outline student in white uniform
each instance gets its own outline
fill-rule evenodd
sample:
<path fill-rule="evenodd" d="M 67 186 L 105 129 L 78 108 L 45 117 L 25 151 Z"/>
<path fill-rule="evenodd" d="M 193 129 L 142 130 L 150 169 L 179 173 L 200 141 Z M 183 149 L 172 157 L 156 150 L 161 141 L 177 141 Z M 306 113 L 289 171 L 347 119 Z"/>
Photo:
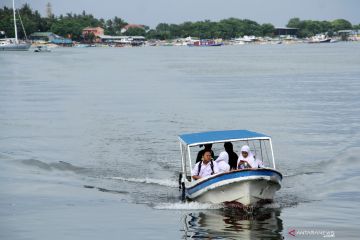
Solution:
<path fill-rule="evenodd" d="M 195 164 L 194 168 L 192 170 L 192 178 L 196 180 L 201 178 L 215 174 L 219 172 L 218 165 L 215 161 L 212 160 L 211 151 L 212 150 L 205 150 L 202 158 L 203 160 Z"/>
<path fill-rule="evenodd" d="M 219 171 L 219 173 L 226 172 L 228 172 L 230 169 L 230 165 L 228 164 L 229 158 L 228 153 L 225 151 L 224 151 L 220 153 L 218 157 L 215 161 L 218 165 Z"/>
<path fill-rule="evenodd" d="M 263 162 L 255 158 L 253 154 L 250 150 L 249 146 L 245 145 L 241 148 L 241 153 L 238 159 L 237 166 L 238 169 L 251 168 L 259 168 L 264 167 Z"/>

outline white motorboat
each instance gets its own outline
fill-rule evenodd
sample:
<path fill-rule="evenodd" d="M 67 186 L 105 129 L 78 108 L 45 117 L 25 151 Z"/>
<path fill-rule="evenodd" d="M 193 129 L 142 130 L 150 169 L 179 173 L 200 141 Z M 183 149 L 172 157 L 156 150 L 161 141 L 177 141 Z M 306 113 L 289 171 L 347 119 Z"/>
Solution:
<path fill-rule="evenodd" d="M 309 43 L 330 43 L 332 39 L 323 34 L 319 34 L 311 38 L 308 42 Z"/>
<path fill-rule="evenodd" d="M 271 138 L 263 134 L 244 130 L 230 130 L 226 131 L 216 131 L 179 135 L 182 160 L 182 169 L 180 177 L 180 183 L 183 190 L 183 197 L 189 199 L 201 202 L 214 203 L 238 203 L 245 206 L 254 205 L 263 202 L 270 202 L 274 199 L 275 192 L 281 188 L 282 174 L 276 170 Z M 193 166 L 190 149 L 194 147 L 209 144 L 225 143 L 226 142 L 231 142 L 235 144 L 244 144 L 252 146 L 257 159 L 261 158 L 270 167 L 240 169 L 216 174 L 196 180 L 192 179 L 191 170 Z"/>
<path fill-rule="evenodd" d="M 40 46 L 36 46 L 36 49 L 35 47 L 34 52 L 51 52 L 51 51 L 47 46 L 43 45 L 38 45 Z"/>

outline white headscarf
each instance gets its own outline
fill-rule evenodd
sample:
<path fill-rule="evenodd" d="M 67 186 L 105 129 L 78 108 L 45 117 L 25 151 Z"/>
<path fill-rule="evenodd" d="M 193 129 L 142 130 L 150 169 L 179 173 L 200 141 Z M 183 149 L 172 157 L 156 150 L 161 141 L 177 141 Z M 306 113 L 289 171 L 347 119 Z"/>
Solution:
<path fill-rule="evenodd" d="M 264 166 L 260 160 L 256 160 L 253 154 L 250 150 L 250 147 L 246 145 L 245 145 L 241 148 L 241 152 L 240 152 L 237 164 L 239 165 L 240 161 L 244 161 L 248 163 L 251 167 L 252 168 L 256 168 Z M 247 152 L 248 154 L 249 155 L 245 158 L 243 157 L 242 152 Z"/>
<path fill-rule="evenodd" d="M 215 161 L 216 162 L 217 162 L 219 169 L 220 172 L 226 172 L 230 170 L 230 167 L 228 163 L 229 159 L 228 153 L 225 151 L 224 151 L 220 153 L 218 157 Z"/>

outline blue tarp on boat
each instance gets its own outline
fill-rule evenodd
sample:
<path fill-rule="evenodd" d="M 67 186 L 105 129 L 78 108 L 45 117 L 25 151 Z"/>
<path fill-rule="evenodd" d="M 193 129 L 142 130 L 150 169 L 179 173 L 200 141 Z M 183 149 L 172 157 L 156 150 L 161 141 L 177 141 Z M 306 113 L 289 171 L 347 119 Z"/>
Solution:
<path fill-rule="evenodd" d="M 179 135 L 180 139 L 188 145 L 199 144 L 210 142 L 220 142 L 228 140 L 257 138 L 268 137 L 270 137 L 261 133 L 254 132 L 246 130 L 226 130 L 224 131 L 216 131 L 204 132 L 187 134 Z"/>
<path fill-rule="evenodd" d="M 54 39 L 50 41 L 51 43 L 58 44 L 71 44 L 73 43 L 71 39 L 61 38 L 59 39 Z"/>

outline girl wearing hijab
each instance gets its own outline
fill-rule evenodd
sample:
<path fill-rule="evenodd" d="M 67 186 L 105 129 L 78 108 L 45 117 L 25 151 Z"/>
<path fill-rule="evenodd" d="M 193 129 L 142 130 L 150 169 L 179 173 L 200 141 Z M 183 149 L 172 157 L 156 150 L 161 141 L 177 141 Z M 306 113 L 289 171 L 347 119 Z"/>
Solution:
<path fill-rule="evenodd" d="M 241 148 L 241 153 L 238 159 L 237 166 L 238 169 L 253 168 L 259 168 L 264 167 L 263 162 L 255 158 L 253 154 L 250 150 L 249 146 L 245 145 Z"/>
<path fill-rule="evenodd" d="M 215 163 L 216 161 L 219 169 L 219 173 L 226 172 L 228 172 L 230 169 L 230 167 L 228 163 L 229 159 L 228 153 L 225 151 L 224 151 L 220 153 L 218 157 L 215 161 Z"/>

